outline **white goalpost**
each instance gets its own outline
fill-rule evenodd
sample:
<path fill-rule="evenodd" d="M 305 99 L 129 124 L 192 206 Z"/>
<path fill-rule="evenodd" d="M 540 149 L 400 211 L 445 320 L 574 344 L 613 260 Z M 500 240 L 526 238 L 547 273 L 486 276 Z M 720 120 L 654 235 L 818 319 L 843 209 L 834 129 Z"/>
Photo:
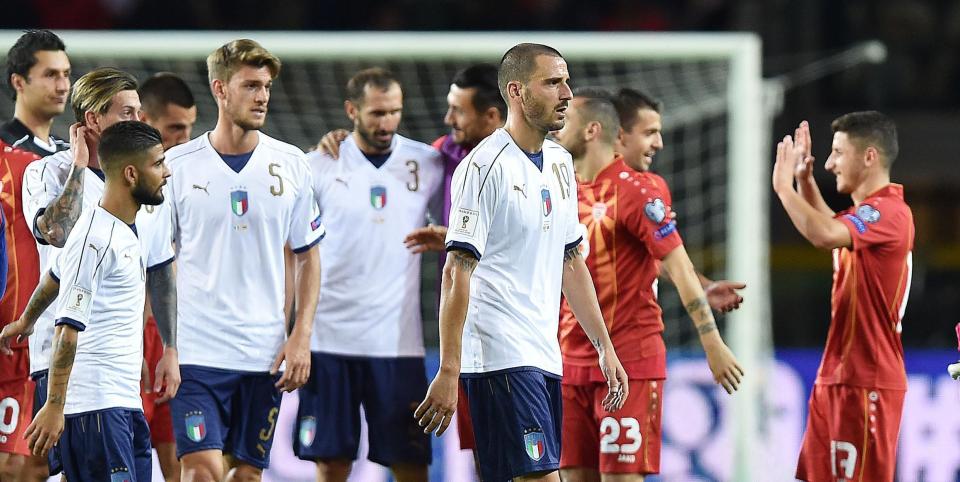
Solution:
<path fill-rule="evenodd" d="M 766 457 L 763 389 L 772 355 L 768 230 L 770 118 L 764 108 L 764 87 L 761 69 L 761 44 L 757 35 L 746 33 L 564 33 L 558 32 L 416 33 L 353 32 L 333 33 L 224 31 L 214 32 L 123 32 L 61 31 L 76 77 L 97 66 L 113 66 L 129 71 L 141 79 L 161 69 L 181 74 L 195 92 L 200 116 L 195 134 L 213 126 L 217 114 L 206 86 L 205 58 L 213 49 L 235 38 L 253 38 L 280 57 L 285 65 L 273 90 L 266 132 L 305 148 L 333 127 L 346 127 L 342 109 L 343 87 L 353 70 L 372 65 L 382 64 L 397 72 L 404 84 L 405 106 L 401 133 L 428 143 L 444 132 L 445 95 L 453 72 L 475 61 L 496 63 L 507 49 L 518 42 L 538 42 L 557 48 L 568 59 L 573 87 L 589 85 L 609 88 L 632 87 L 647 91 L 664 102 L 665 150 L 655 158 L 653 168 L 670 182 L 680 229 L 695 265 L 708 276 L 747 282 L 746 303 L 722 320 L 725 337 L 747 373 L 741 391 L 719 405 L 729 431 L 733 462 L 721 480 L 749 481 L 781 479 L 784 469 L 770 466 Z M 700 354 L 695 333 L 672 288 L 661 287 L 668 351 Z M 0 45 L 12 46 L 20 31 L 0 31 Z M 55 131 L 64 135 L 69 118 L 57 123 Z M 0 111 L 13 113 L 8 98 L 0 102 Z"/>

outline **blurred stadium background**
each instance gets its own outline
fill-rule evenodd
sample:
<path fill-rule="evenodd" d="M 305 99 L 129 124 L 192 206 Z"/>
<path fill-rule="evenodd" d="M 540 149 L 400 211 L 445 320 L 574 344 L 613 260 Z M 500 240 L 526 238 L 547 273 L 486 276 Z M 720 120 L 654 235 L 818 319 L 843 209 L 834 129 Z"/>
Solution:
<path fill-rule="evenodd" d="M 812 122 L 818 181 L 835 210 L 848 206 L 849 200 L 834 193 L 832 176 L 821 169 L 830 145 L 829 120 L 850 110 L 879 109 L 889 114 L 899 123 L 901 156 L 893 171 L 894 181 L 904 184 L 917 224 L 913 282 L 903 330 L 910 384 L 901 433 L 898 481 L 960 481 L 960 389 L 945 376 L 945 366 L 955 360 L 953 328 L 960 303 L 960 197 L 956 134 L 960 96 L 960 3 L 935 0 L 812 0 L 801 2 L 746 0 L 597 0 L 588 7 L 571 0 L 460 2 L 440 0 L 285 1 L 282 8 L 269 1 L 36 0 L 19 2 L 0 19 L 0 27 L 14 38 L 22 28 L 147 31 L 161 43 L 178 35 L 164 30 L 233 30 L 257 40 L 256 31 L 359 31 L 508 30 L 534 42 L 545 31 L 753 32 L 762 43 L 765 109 L 772 117 L 759 133 L 766 170 L 773 163 L 769 143 L 805 118 Z M 696 264 L 715 277 L 728 277 L 725 254 L 733 216 L 760 216 L 769 226 L 769 293 L 747 280 L 746 303 L 770 304 L 763 323 L 771 328 L 776 359 L 763 381 L 762 432 L 771 436 L 759 442 L 775 448 L 768 472 L 752 480 L 791 480 L 808 396 L 829 320 L 830 257 L 800 239 L 779 205 L 767 195 L 746 214 L 726 211 L 729 136 L 727 91 L 729 69 L 722 60 L 581 61 L 570 62 L 574 85 L 634 86 L 650 90 L 665 102 L 666 149 L 653 166 L 670 181 L 683 232 Z M 452 73 L 473 60 L 497 61 L 497 57 L 408 59 L 385 58 L 286 59 L 272 102 L 266 132 L 307 149 L 329 129 L 348 126 L 342 110 L 343 87 L 353 70 L 371 65 L 385 65 L 402 75 L 406 97 L 402 133 L 427 143 L 444 133 L 445 96 Z M 664 423 L 665 445 L 662 481 L 740 481 L 733 466 L 731 404 L 704 380 L 705 366 L 672 298 L 673 288 L 665 286 L 667 340 L 673 351 Z M 199 103 L 196 135 L 214 126 L 216 109 L 208 92 L 203 55 L 189 58 L 179 55 L 98 57 L 70 54 L 76 78 L 95 66 L 111 65 L 126 69 L 142 80 L 156 71 L 175 71 L 188 81 Z M 431 480 L 460 481 L 472 462 L 449 441 L 440 441 Z M 310 480 L 310 468 L 289 460 L 289 428 L 280 423 L 272 480 Z M 435 258 L 425 258 L 425 330 L 428 346 L 436 346 L 435 299 L 431 291 L 436 277 Z M 846 54 L 868 40 L 880 40 L 887 50 L 884 63 L 853 61 Z M 368 465 L 359 467 L 352 480 L 386 481 L 386 474 Z M 0 98 L 0 117 L 13 115 L 9 97 Z M 64 114 L 54 131 L 65 137 L 70 114 Z M 764 170 L 762 191 L 769 192 L 768 171 Z M 63 34 L 68 49 L 71 53 L 71 35 Z M 219 43 L 199 48 L 209 52 Z"/>

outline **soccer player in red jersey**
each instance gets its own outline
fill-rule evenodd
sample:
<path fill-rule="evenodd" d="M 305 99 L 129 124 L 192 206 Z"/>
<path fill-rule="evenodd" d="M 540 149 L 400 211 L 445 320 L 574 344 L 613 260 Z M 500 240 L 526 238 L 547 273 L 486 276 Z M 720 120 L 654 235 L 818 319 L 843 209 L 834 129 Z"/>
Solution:
<path fill-rule="evenodd" d="M 899 153 L 895 122 L 877 111 L 847 113 L 832 122 L 832 149 L 824 167 L 836 176 L 836 190 L 852 197 L 853 206 L 835 214 L 824 201 L 812 175 L 811 138 L 807 122 L 801 123 L 793 137 L 787 135 L 778 145 L 772 180 L 775 191 L 797 230 L 816 247 L 832 250 L 834 268 L 830 325 L 823 357 L 809 402 L 808 420 L 795 477 L 807 481 L 893 481 L 895 470 L 897 441 L 904 397 L 907 386 L 900 332 L 910 286 L 914 237 L 913 215 L 903 196 L 903 186 L 890 182 L 890 168 Z"/>
<path fill-rule="evenodd" d="M 577 90 L 567 111 L 567 123 L 555 136 L 573 157 L 577 174 L 580 219 L 585 231 L 582 249 L 596 287 L 600 305 L 615 347 L 624 353 L 624 364 L 635 393 L 617 415 L 605 412 L 600 404 L 606 387 L 602 374 L 594 368 L 596 355 L 589 352 L 593 348 L 566 303 L 561 304 L 560 342 L 564 365 L 563 394 L 563 434 L 561 466 L 564 481 L 624 480 L 635 481 L 659 471 L 660 423 L 666 364 L 661 310 L 657 303 L 655 285 L 661 263 L 678 289 L 687 310 L 696 326 L 715 380 L 731 393 L 737 388 L 744 373 L 720 337 L 707 297 L 685 250 L 671 211 L 671 196 L 663 178 L 645 170 L 658 147 L 645 150 L 646 163 L 641 171 L 628 165 L 614 149 L 620 128 L 619 115 L 609 93 L 595 89 Z M 659 115 L 655 126 L 650 126 L 659 138 Z"/>
<path fill-rule="evenodd" d="M 0 141 L 0 174 L 2 178 L 2 191 L 0 201 L 6 221 L 7 270 L 6 293 L 0 303 L 0 327 L 17 319 L 30 297 L 38 281 L 39 260 L 30 229 L 23 218 L 21 203 L 21 184 L 23 172 L 27 165 L 38 158 L 34 153 L 10 147 L 6 142 Z M 0 480 L 13 480 L 24 465 L 25 457 L 31 455 L 22 433 L 30 423 L 33 403 L 33 384 L 29 379 L 29 357 L 26 338 L 12 345 L 12 355 L 3 357 L 0 367 L 0 437 Z"/>
<path fill-rule="evenodd" d="M 24 33 L 8 51 L 6 61 L 7 83 L 15 100 L 14 117 L 0 126 L 0 173 L 0 202 L 7 224 L 5 232 L 7 247 L 7 291 L 0 301 L 0 327 L 18 319 L 39 281 L 39 260 L 30 226 L 33 221 L 24 219 L 22 203 L 22 182 L 25 169 L 32 161 L 66 148 L 66 143 L 52 136 L 50 131 L 54 118 L 62 113 L 65 108 L 70 87 L 70 65 L 63 42 L 54 33 L 44 30 L 31 30 Z M 13 355 L 0 360 L 0 480 L 14 480 L 22 470 L 21 480 L 46 480 L 46 459 L 38 457 L 31 458 L 29 465 L 24 462 L 30 454 L 22 434 L 32 419 L 34 384 L 29 378 L 29 358 L 27 341 L 12 343 Z"/>

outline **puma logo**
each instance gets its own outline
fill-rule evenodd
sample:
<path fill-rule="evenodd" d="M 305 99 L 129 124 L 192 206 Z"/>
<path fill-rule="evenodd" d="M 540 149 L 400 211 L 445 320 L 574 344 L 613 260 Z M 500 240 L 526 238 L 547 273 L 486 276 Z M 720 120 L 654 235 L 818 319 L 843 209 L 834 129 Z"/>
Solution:
<path fill-rule="evenodd" d="M 347 180 L 341 177 L 338 176 L 334 178 L 335 182 L 342 183 L 345 187 L 349 187 Z"/>
<path fill-rule="evenodd" d="M 522 187 L 517 185 L 513 185 L 513 190 L 519 192 L 526 198 L 527 196 L 525 192 L 526 185 L 524 184 L 523 183 Z"/>
<path fill-rule="evenodd" d="M 192 187 L 193 189 L 205 191 L 204 192 L 209 196 L 208 187 L 210 182 L 208 181 L 205 186 L 201 186 L 197 184 L 193 184 Z"/>
<path fill-rule="evenodd" d="M 89 242 L 88 247 L 94 250 L 99 256 L 100 253 L 100 249 L 102 248 L 99 248 L 93 244 Z"/>
<path fill-rule="evenodd" d="M 132 261 L 132 257 L 127 253 L 124 253 L 123 255 L 127 260 Z"/>

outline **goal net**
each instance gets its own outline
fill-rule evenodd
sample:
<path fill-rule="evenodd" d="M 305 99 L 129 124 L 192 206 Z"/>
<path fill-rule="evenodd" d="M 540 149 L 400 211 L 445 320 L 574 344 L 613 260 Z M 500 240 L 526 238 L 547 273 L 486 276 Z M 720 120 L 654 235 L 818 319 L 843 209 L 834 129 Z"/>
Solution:
<path fill-rule="evenodd" d="M 248 37 L 258 41 L 281 58 L 284 68 L 272 91 L 266 133 L 307 150 L 330 129 L 350 127 L 343 110 L 345 83 L 356 70 L 372 66 L 386 66 L 400 77 L 404 92 L 404 112 L 400 133 L 428 144 L 447 131 L 443 123 L 448 87 L 455 72 L 475 61 L 497 63 L 505 49 L 523 40 L 556 46 L 568 60 L 572 86 L 633 87 L 648 92 L 663 102 L 664 150 L 656 156 L 652 169 L 663 176 L 671 187 L 679 228 L 695 266 L 709 278 L 747 281 L 746 302 L 739 311 L 718 320 L 726 338 L 749 373 L 747 382 L 730 412 L 736 440 L 736 480 L 759 480 L 748 476 L 749 445 L 759 427 L 761 370 L 757 368 L 770 351 L 767 252 L 767 163 L 764 155 L 767 121 L 762 112 L 759 39 L 747 34 L 562 34 L 506 33 L 486 34 L 388 33 L 164 32 L 152 33 L 62 32 L 76 77 L 99 66 L 113 66 L 129 72 L 142 81 L 160 70 L 180 74 L 192 88 L 199 108 L 194 136 L 215 126 L 217 109 L 209 92 L 205 59 L 212 50 L 233 38 Z M 671 283 L 660 283 L 659 293 L 664 312 L 666 346 L 675 352 L 700 354 L 698 338 Z M 436 346 L 436 258 L 425 258 L 424 307 L 427 344 Z M 56 121 L 54 132 L 64 137 L 72 119 L 69 112 Z M 0 34 L 4 45 L 12 45 L 19 31 Z M 9 96 L 0 99 L 0 112 L 14 111 Z"/>

